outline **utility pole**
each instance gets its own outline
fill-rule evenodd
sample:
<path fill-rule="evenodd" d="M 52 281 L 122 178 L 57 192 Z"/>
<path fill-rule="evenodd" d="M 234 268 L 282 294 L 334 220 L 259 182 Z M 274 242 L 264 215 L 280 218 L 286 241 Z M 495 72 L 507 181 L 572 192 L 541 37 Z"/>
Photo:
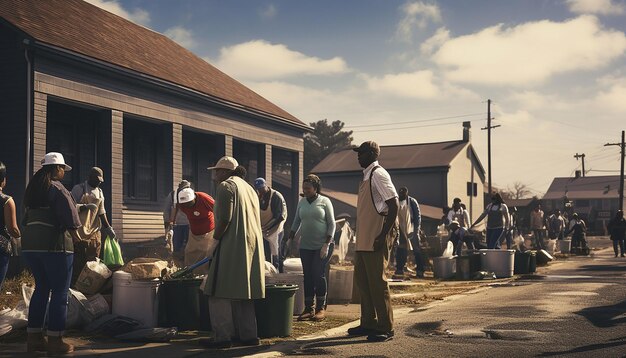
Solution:
<path fill-rule="evenodd" d="M 491 121 L 492 120 L 491 113 L 491 101 L 492 100 L 488 99 L 487 104 L 488 104 L 487 123 L 487 127 L 481 128 L 481 130 L 487 130 L 488 136 L 488 194 L 491 195 L 492 193 L 492 179 L 491 172 L 492 174 L 491 155 L 491 129 L 494 128 L 500 127 L 500 125 L 491 126 Z"/>
<path fill-rule="evenodd" d="M 621 134 L 621 143 L 608 143 L 604 146 L 614 146 L 612 145 L 620 146 L 620 162 L 621 164 L 620 173 L 619 200 L 619 210 L 623 210 L 624 194 L 624 169 L 625 147 L 626 147 L 625 142 L 625 131 L 623 130 Z"/>
<path fill-rule="evenodd" d="M 578 160 L 580 157 L 582 160 L 582 177 L 585 177 L 585 155 L 584 153 L 580 154 L 577 153 L 573 156 Z"/>

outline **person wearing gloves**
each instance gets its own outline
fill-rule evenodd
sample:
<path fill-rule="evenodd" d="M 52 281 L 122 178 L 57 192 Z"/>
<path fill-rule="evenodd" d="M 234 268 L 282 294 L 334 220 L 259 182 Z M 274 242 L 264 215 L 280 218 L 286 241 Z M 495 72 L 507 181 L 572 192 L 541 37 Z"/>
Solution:
<path fill-rule="evenodd" d="M 468 234 L 468 230 L 464 227 L 460 226 L 460 222 L 453 220 L 449 225 L 450 234 L 449 241 L 453 243 L 453 254 L 461 257 L 463 245 L 464 242 L 469 250 L 474 250 L 474 246 L 473 239 Z"/>
<path fill-rule="evenodd" d="M 257 178 L 254 182 L 255 188 L 259 196 L 260 206 L 261 223 L 264 236 L 264 252 L 266 260 L 271 262 L 280 271 L 282 271 L 282 260 L 279 256 L 279 247 L 281 247 L 284 231 L 283 227 L 287 218 L 287 208 L 285 200 L 282 194 L 276 190 L 269 187 L 264 178 Z"/>
<path fill-rule="evenodd" d="M 213 180 L 216 184 L 215 219 L 215 234 L 210 240 L 207 255 L 212 258 L 208 274 L 202 288 L 205 294 L 209 296 L 209 310 L 212 329 L 215 335 L 215 339 L 203 339 L 198 343 L 207 348 L 220 349 L 232 347 L 232 338 L 239 340 L 239 345 L 246 346 L 259 345 L 254 304 L 254 300 L 265 298 L 265 265 L 259 203 L 258 197 L 253 187 L 242 178 L 244 171 L 233 157 L 223 156 L 210 170 L 214 170 Z"/>
<path fill-rule="evenodd" d="M 474 227 L 486 217 L 487 217 L 487 243 L 488 249 L 500 249 L 501 247 L 500 243 L 506 232 L 510 226 L 510 217 L 507 205 L 504 202 L 500 194 L 495 192 L 492 197 L 492 202 L 488 204 L 485 210 L 470 227 L 470 229 Z"/>
<path fill-rule="evenodd" d="M 294 218 L 286 247 L 290 246 L 296 233 L 299 229 L 301 234 L 300 245 L 300 256 L 304 277 L 304 293 L 305 307 L 303 312 L 299 315 L 298 320 L 311 320 L 322 321 L 325 317 L 327 286 L 326 269 L 334 247 L 333 239 L 336 226 L 333 207 L 329 198 L 321 194 L 321 180 L 317 175 L 309 174 L 303 181 L 302 187 L 304 198 L 299 201 Z"/>
<path fill-rule="evenodd" d="M 187 217 L 189 224 L 189 237 L 184 250 L 184 266 L 189 266 L 207 257 L 207 251 L 214 235 L 215 224 L 214 219 L 214 208 L 215 200 L 209 195 L 202 192 L 195 192 L 192 188 L 188 187 L 178 191 L 177 196 L 177 203 L 170 220 L 166 234 L 166 238 L 171 249 L 173 244 L 171 243 L 173 229 L 176 225 L 176 218 L 179 210 Z M 196 274 L 207 274 L 209 266 L 208 263 L 197 268 L 192 271 Z"/>
<path fill-rule="evenodd" d="M 29 181 L 24 194 L 23 203 L 25 209 L 22 221 L 22 250 L 23 256 L 31 271 L 35 280 L 35 289 L 29 305 L 27 332 L 27 352 L 47 351 L 49 355 L 70 353 L 74 350 L 73 345 L 64 342 L 62 338 L 65 328 L 69 298 L 68 295 L 72 274 L 74 243 L 81 241 L 77 229 L 81 227 L 81 223 L 74 199 L 61 183 L 66 171 L 70 171 L 71 167 L 66 165 L 62 153 L 49 152 L 42 161 L 42 166 Z M 47 315 L 47 342 L 42 333 Z"/>
<path fill-rule="evenodd" d="M 177 223 L 166 234 L 166 239 L 169 251 L 175 253 L 180 253 L 185 247 L 188 240 L 189 230 L 189 222 L 186 215 L 182 211 L 178 211 L 173 222 Z M 172 213 L 176 208 L 178 192 L 183 189 L 191 187 L 191 183 L 186 180 L 182 180 L 178 185 L 177 189 L 170 192 L 166 198 L 163 209 L 163 214 L 165 227 L 169 229 L 170 218 L 172 217 Z"/>
<path fill-rule="evenodd" d="M 82 183 L 75 185 L 72 189 L 71 194 L 77 205 L 82 226 L 78 231 L 81 241 L 74 248 L 74 255 L 72 281 L 73 286 L 84 267 L 88 261 L 95 261 L 100 255 L 102 244 L 102 240 L 108 237 L 115 239 L 116 235 L 107 218 L 104 203 L 104 197 L 103 192 L 100 186 L 104 181 L 102 168 L 94 167 L 90 169 L 87 180 Z"/>

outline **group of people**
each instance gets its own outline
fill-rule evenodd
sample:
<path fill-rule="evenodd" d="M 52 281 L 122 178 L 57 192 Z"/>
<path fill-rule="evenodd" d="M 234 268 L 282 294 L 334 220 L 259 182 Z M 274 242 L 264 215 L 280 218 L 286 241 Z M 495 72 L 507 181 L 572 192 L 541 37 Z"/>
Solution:
<path fill-rule="evenodd" d="M 552 240 L 561 240 L 571 234 L 572 236 L 572 242 L 571 244 L 572 250 L 583 249 L 587 249 L 586 235 L 587 227 L 584 221 L 577 213 L 573 213 L 570 220 L 558 209 L 554 209 L 552 213 L 548 216 L 545 215 L 539 203 L 530 213 L 530 228 L 533 234 L 534 247 L 537 249 L 545 249 L 546 247 L 544 240 L 546 229 L 548 238 Z"/>
<path fill-rule="evenodd" d="M 30 180 L 24 193 L 23 204 L 24 210 L 20 229 L 17 224 L 15 201 L 3 192 L 7 180 L 5 164 L 0 163 L 0 247 L 6 248 L 8 242 L 12 245 L 21 245 L 21 252 L 35 280 L 35 289 L 29 305 L 27 332 L 27 348 L 28 352 L 45 351 L 51 354 L 61 354 L 73 351 L 73 346 L 62 339 L 64 331 L 67 313 L 69 288 L 76 280 L 86 263 L 99 257 L 102 237 L 115 238 L 115 233 L 108 221 L 104 207 L 104 196 L 99 186 L 104 180 L 102 170 L 96 166 L 92 168 L 86 181 L 76 185 L 70 193 L 61 183 L 66 173 L 72 170 L 71 166 L 67 165 L 61 153 L 51 152 L 45 155 L 41 162 L 41 167 Z M 5 276 L 9 256 L 15 252 L 0 249 L 0 287 Z M 47 319 L 46 337 L 42 334 L 46 315 Z"/>

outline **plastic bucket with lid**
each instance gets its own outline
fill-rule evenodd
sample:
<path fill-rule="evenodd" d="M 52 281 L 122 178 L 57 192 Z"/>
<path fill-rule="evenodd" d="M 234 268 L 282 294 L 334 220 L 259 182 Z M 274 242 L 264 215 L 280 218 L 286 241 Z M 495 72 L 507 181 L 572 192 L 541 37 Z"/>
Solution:
<path fill-rule="evenodd" d="M 158 290 L 161 283 L 159 279 L 149 280 L 133 280 L 131 274 L 123 271 L 116 271 L 113 275 L 113 284 L 112 313 L 115 314 L 132 318 L 138 320 L 148 328 L 156 327 L 158 323 Z"/>
<path fill-rule="evenodd" d="M 303 272 L 302 263 L 300 258 L 289 258 L 284 260 L 283 265 L 283 269 L 285 273 L 301 273 Z"/>
<path fill-rule="evenodd" d="M 159 326 L 166 327 L 177 327 L 180 331 L 189 330 L 211 330 L 208 308 L 208 296 L 204 295 L 200 288 L 203 278 L 190 278 L 188 279 L 179 279 L 165 280 L 161 285 L 158 292 L 159 300 Z"/>
<path fill-rule="evenodd" d="M 304 308 L 304 275 L 301 273 L 279 273 L 272 276 L 266 276 L 265 281 L 267 285 L 273 284 L 294 285 L 298 286 L 294 298 L 293 311 L 293 315 L 299 315 L 303 312 Z"/>
<path fill-rule="evenodd" d="M 456 257 L 433 257 L 433 275 L 435 279 L 449 279 L 455 276 L 456 270 Z"/>

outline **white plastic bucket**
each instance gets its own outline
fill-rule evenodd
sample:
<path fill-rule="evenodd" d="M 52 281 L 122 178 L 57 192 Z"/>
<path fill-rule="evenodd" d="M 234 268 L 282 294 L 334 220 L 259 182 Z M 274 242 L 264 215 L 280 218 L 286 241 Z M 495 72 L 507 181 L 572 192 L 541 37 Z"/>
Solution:
<path fill-rule="evenodd" d="M 289 258 L 284 260 L 283 265 L 283 271 L 286 273 L 303 273 L 302 263 L 300 258 Z"/>
<path fill-rule="evenodd" d="M 339 270 L 331 269 L 329 273 L 328 283 L 327 300 L 330 303 L 349 303 L 352 298 L 354 269 L 346 270 Z"/>
<path fill-rule="evenodd" d="M 121 271 L 116 271 L 113 276 L 112 314 L 115 314 L 132 318 L 141 322 L 148 328 L 156 327 L 158 323 L 158 296 L 157 294 L 160 283 L 158 279 L 147 281 L 132 280 L 132 274 Z"/>
<path fill-rule="evenodd" d="M 266 284 L 294 284 L 299 285 L 294 298 L 294 302 L 293 315 L 299 315 L 303 312 L 304 308 L 304 275 L 301 273 L 279 273 L 272 276 L 266 276 L 265 279 Z"/>
<path fill-rule="evenodd" d="M 571 240 L 558 240 L 559 244 L 559 249 L 561 253 L 565 254 L 570 253 L 571 249 Z"/>
<path fill-rule="evenodd" d="M 456 257 L 433 257 L 433 274 L 434 278 L 439 279 L 448 279 L 453 277 L 456 273 Z"/>
<path fill-rule="evenodd" d="M 508 277 L 512 277 L 514 272 L 514 266 L 515 250 L 484 249 L 480 249 L 481 259 L 481 266 L 483 270 L 495 273 L 496 277 L 501 278 Z"/>

